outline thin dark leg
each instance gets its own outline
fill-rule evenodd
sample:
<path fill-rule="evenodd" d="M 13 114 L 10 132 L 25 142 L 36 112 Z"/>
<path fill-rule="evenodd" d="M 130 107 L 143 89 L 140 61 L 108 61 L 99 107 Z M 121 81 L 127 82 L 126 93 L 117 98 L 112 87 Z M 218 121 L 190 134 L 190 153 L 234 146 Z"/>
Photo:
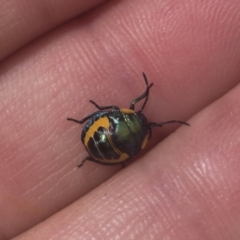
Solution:
<path fill-rule="evenodd" d="M 92 100 L 89 101 L 97 108 L 101 111 L 101 110 L 112 109 L 117 110 L 115 111 L 120 110 L 119 107 L 115 106 L 116 105 L 106 106 L 100 106 Z M 98 113 L 100 112 L 97 112 L 99 111 L 95 112 L 87 116 L 82 119 L 79 120 L 71 118 L 67 118 L 67 120 L 75 122 L 81 124 L 85 122 L 87 120 L 91 118 Z"/>
<path fill-rule="evenodd" d="M 151 128 L 152 127 L 161 127 L 166 124 L 178 123 L 181 124 L 185 125 L 190 126 L 190 124 L 186 122 L 177 120 L 170 120 L 170 121 L 158 123 L 152 122 L 149 123 L 149 127 Z"/>
<path fill-rule="evenodd" d="M 95 112 L 87 116 L 80 120 L 75 119 L 71 118 L 67 118 L 67 120 L 75 122 L 81 124 L 85 122 L 87 120 L 91 118 L 95 115 L 101 111 L 96 111 L 98 112 Z"/>
<path fill-rule="evenodd" d="M 81 124 L 84 123 L 80 120 L 75 119 L 71 118 L 67 118 L 68 121 L 71 121 Z"/>
<path fill-rule="evenodd" d="M 94 160 L 89 156 L 88 156 L 82 160 L 81 164 L 78 165 L 78 168 L 82 167 L 84 163 L 88 160 L 91 160 L 89 161 Z"/>
<path fill-rule="evenodd" d="M 144 108 L 148 100 L 149 91 L 150 89 L 153 85 L 153 84 L 152 82 L 149 86 L 147 78 L 145 74 L 146 73 L 142 73 L 146 84 L 147 86 L 145 92 L 141 95 L 140 96 L 133 100 L 129 108 L 133 110 L 134 110 L 135 104 L 141 100 L 145 98 L 145 100 L 140 110 L 140 112 L 143 111 Z"/>
<path fill-rule="evenodd" d="M 109 109 L 119 110 L 119 107 L 114 105 L 106 106 L 100 106 L 95 102 L 92 100 L 90 100 L 90 104 L 91 103 L 97 108 L 100 110 L 104 110 Z"/>

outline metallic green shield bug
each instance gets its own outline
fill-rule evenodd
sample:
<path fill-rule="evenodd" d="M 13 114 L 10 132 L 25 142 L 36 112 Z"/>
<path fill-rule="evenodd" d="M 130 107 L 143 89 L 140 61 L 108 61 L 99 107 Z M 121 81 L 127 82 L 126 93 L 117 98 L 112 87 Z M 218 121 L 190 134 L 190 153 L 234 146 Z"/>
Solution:
<path fill-rule="evenodd" d="M 172 120 L 170 121 L 157 123 L 153 122 L 149 122 L 142 112 L 148 100 L 149 93 L 150 89 L 153 85 L 153 83 L 149 84 L 146 76 L 143 72 L 143 76 L 146 84 L 146 89 L 144 93 L 132 101 L 129 108 L 120 108 L 114 105 L 106 106 L 100 106 L 92 100 L 89 101 L 99 110 L 79 120 L 71 118 L 66 119 L 81 124 L 85 122 L 86 123 L 82 131 L 81 138 L 82 142 L 86 149 L 89 155 L 83 159 L 81 163 L 78 167 L 81 167 L 87 160 L 96 162 L 105 165 L 114 165 L 121 164 L 124 166 L 125 162 L 131 159 L 139 153 L 146 145 L 147 141 L 151 138 L 152 128 L 155 127 L 161 127 L 166 124 L 178 123 L 190 126 L 187 122 L 176 120 Z M 144 99 L 142 107 L 137 111 L 134 110 L 136 103 Z"/>

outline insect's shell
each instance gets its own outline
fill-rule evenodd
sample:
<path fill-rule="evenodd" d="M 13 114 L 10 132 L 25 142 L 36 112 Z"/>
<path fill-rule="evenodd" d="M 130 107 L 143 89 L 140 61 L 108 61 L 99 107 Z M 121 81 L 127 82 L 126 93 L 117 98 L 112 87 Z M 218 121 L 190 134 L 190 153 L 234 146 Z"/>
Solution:
<path fill-rule="evenodd" d="M 135 112 L 130 109 L 123 109 L 115 110 L 116 109 L 108 111 L 99 111 L 90 118 L 84 127 L 82 132 L 81 139 L 86 149 L 93 160 L 97 162 L 102 164 L 109 165 L 119 164 L 131 159 L 131 158 L 139 153 L 145 146 L 148 140 L 149 135 L 149 131 L 148 122 L 145 116 L 140 112 Z"/>

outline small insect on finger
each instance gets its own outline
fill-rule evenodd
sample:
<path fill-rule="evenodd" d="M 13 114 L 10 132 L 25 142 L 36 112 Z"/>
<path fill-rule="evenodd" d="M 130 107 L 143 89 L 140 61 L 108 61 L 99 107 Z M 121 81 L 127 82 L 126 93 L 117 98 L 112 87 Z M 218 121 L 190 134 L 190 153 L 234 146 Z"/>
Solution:
<path fill-rule="evenodd" d="M 177 123 L 189 126 L 191 125 L 186 122 L 178 120 L 172 120 L 158 123 L 154 122 L 149 122 L 142 112 L 143 111 L 148 100 L 149 93 L 153 83 L 149 84 L 145 73 L 142 74 L 147 87 L 143 93 L 131 102 L 129 108 L 120 108 L 114 105 L 100 106 L 92 100 L 89 101 L 99 110 L 79 120 L 71 118 L 67 118 L 67 120 L 82 124 L 86 122 L 85 126 L 83 128 L 81 136 L 81 140 L 89 155 L 77 166 L 82 167 L 87 160 L 99 163 L 105 165 L 115 165 L 120 164 L 124 167 L 125 162 L 130 160 L 145 148 L 148 141 L 151 137 L 153 127 L 161 127 L 167 124 Z M 137 111 L 135 111 L 135 104 L 144 99 L 142 107 Z"/>

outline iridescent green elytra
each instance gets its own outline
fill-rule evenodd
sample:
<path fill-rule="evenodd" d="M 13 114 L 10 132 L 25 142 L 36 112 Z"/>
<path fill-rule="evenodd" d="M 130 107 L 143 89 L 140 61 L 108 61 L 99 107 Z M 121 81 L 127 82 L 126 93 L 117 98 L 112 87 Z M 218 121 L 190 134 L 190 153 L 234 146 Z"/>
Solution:
<path fill-rule="evenodd" d="M 87 121 L 82 131 L 81 140 L 89 154 L 90 155 L 83 159 L 81 163 L 78 167 L 81 167 L 87 160 L 96 162 L 105 165 L 114 165 L 121 164 L 124 166 L 125 162 L 131 159 L 135 156 L 145 147 L 147 142 L 151 137 L 151 131 L 152 127 L 160 127 L 166 124 L 175 123 L 185 124 L 183 125 L 190 125 L 184 121 L 174 120 L 159 123 L 149 122 L 142 112 L 148 100 L 149 92 L 150 89 L 153 85 L 153 83 L 149 84 L 146 76 L 143 72 L 143 76 L 146 84 L 146 89 L 144 93 L 132 101 L 129 108 L 120 108 L 117 106 L 112 105 L 108 106 L 100 106 L 90 99 L 90 102 L 99 110 L 91 114 L 80 120 L 69 118 L 66 119 L 81 124 Z M 136 103 L 143 99 L 145 99 L 141 109 L 135 112 L 134 109 Z"/>

